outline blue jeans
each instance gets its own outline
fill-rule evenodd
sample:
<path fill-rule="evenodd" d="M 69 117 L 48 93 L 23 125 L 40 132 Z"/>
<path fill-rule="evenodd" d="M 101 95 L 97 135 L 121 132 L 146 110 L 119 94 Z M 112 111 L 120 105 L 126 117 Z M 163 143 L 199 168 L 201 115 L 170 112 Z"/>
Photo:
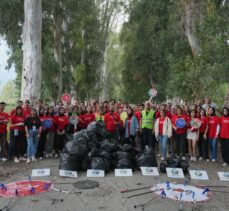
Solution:
<path fill-rule="evenodd" d="M 38 141 L 38 131 L 29 130 L 28 133 L 29 131 L 29 138 L 27 138 L 27 158 L 35 157 L 37 149 Z"/>
<path fill-rule="evenodd" d="M 210 138 L 209 141 L 210 147 L 211 159 L 217 159 L 217 139 L 215 138 Z"/>
<path fill-rule="evenodd" d="M 167 149 L 168 136 L 164 135 L 166 136 L 161 136 L 160 134 L 159 139 L 161 147 L 161 152 L 163 157 L 165 158 L 166 157 Z"/>

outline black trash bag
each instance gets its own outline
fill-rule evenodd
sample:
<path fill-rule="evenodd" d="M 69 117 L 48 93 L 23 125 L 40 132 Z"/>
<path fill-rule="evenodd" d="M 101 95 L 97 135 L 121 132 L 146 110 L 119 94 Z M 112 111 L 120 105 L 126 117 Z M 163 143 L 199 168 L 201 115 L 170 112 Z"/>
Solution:
<path fill-rule="evenodd" d="M 125 158 L 120 158 L 122 159 L 118 160 L 116 168 L 117 167 L 119 169 L 133 169 L 133 164 L 129 159 Z"/>
<path fill-rule="evenodd" d="M 110 167 L 107 161 L 104 159 L 100 157 L 94 157 L 91 162 L 90 168 L 92 169 L 101 170 L 105 170 L 103 171 L 108 172 L 110 171 Z"/>
<path fill-rule="evenodd" d="M 96 134 L 99 141 L 101 141 L 107 138 L 108 134 L 107 136 L 107 133 L 105 126 L 105 123 L 102 121 L 97 121 L 96 124 Z"/>
<path fill-rule="evenodd" d="M 87 130 L 82 130 L 73 134 L 73 140 L 77 140 L 81 138 L 86 139 L 88 142 L 89 138 L 89 137 L 87 133 Z"/>
<path fill-rule="evenodd" d="M 88 156 L 91 160 L 94 156 L 95 157 L 99 155 L 99 150 L 96 148 L 92 148 L 90 152 L 88 152 Z"/>
<path fill-rule="evenodd" d="M 96 122 L 97 121 L 94 121 L 90 123 L 87 127 L 87 131 L 91 131 L 96 132 L 97 127 Z"/>
<path fill-rule="evenodd" d="M 66 134 L 65 136 L 65 140 L 66 142 L 71 141 L 73 141 L 73 134 Z"/>
<path fill-rule="evenodd" d="M 187 160 L 179 160 L 178 164 L 178 168 L 182 168 L 184 173 L 186 173 L 184 174 L 188 173 L 189 164 Z"/>
<path fill-rule="evenodd" d="M 112 155 L 109 153 L 105 151 L 101 151 L 103 152 L 100 152 L 100 157 L 106 160 L 108 163 L 111 169 L 112 168 L 114 167 L 112 160 Z"/>
<path fill-rule="evenodd" d="M 159 167 L 160 169 L 161 174 L 162 173 L 166 173 L 167 164 L 165 163 L 160 163 Z"/>
<path fill-rule="evenodd" d="M 121 151 L 128 152 L 132 153 L 133 151 L 133 147 L 132 146 L 128 144 L 123 144 L 125 145 L 118 145 L 118 147 Z"/>
<path fill-rule="evenodd" d="M 137 154 L 135 158 L 136 158 L 136 164 L 139 170 L 140 168 L 141 167 L 157 167 L 157 162 L 156 157 L 154 151 L 150 148 L 151 147 L 145 146 L 144 151 L 140 153 Z"/>
<path fill-rule="evenodd" d="M 78 156 L 71 155 L 63 153 L 62 153 L 60 157 L 59 169 L 64 170 L 79 171 L 80 169 L 80 160 Z"/>
<path fill-rule="evenodd" d="M 134 160 L 134 159 L 131 153 L 127 152 L 119 151 L 117 152 L 116 153 L 116 160 L 121 160 L 119 159 L 125 158 L 129 160 Z"/>
<path fill-rule="evenodd" d="M 87 133 L 89 138 L 88 143 L 88 148 L 91 149 L 97 147 L 101 145 L 101 142 L 98 141 L 96 134 L 94 131 L 88 131 Z"/>
<path fill-rule="evenodd" d="M 177 168 L 179 163 L 179 158 L 176 156 L 171 156 L 171 157 L 167 159 L 167 166 L 173 168 Z"/>
<path fill-rule="evenodd" d="M 90 159 L 87 157 L 85 158 L 81 161 L 80 169 L 83 171 L 85 171 L 90 168 Z"/>
<path fill-rule="evenodd" d="M 66 153 L 70 155 L 76 155 L 74 156 L 84 157 L 86 154 L 88 150 L 87 146 L 88 145 L 82 144 L 86 142 L 81 141 L 83 142 L 72 141 L 68 141 L 65 145 L 64 150 L 63 148 L 63 153 Z"/>
<path fill-rule="evenodd" d="M 117 149 L 116 145 L 112 143 L 110 143 L 112 142 L 108 140 L 104 140 L 101 145 L 100 148 L 102 150 L 110 153 L 116 151 Z"/>

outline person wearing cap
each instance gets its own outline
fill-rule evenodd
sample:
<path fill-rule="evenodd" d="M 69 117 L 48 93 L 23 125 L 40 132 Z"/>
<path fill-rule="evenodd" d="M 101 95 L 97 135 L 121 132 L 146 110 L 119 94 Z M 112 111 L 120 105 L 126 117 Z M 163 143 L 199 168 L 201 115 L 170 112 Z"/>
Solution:
<path fill-rule="evenodd" d="M 9 117 L 8 113 L 4 112 L 4 111 L 6 104 L 5 102 L 0 102 L 0 146 L 1 150 L 0 153 L 0 157 L 2 161 L 7 161 L 7 130 L 7 125 L 9 121 Z"/>
<path fill-rule="evenodd" d="M 145 104 L 145 108 L 141 113 L 140 130 L 142 134 L 143 138 L 142 148 L 143 146 L 143 148 L 147 145 L 151 147 L 152 147 L 153 150 L 155 150 L 155 139 L 153 136 L 154 130 L 154 126 L 155 112 L 152 108 L 151 110 L 151 103 L 150 101 L 146 101 Z"/>

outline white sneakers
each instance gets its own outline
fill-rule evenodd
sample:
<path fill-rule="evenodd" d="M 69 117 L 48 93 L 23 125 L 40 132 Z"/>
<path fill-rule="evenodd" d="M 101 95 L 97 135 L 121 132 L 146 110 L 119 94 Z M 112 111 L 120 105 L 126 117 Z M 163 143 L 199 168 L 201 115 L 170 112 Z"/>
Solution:
<path fill-rule="evenodd" d="M 20 161 L 26 161 L 27 159 L 23 157 L 20 157 Z"/>
<path fill-rule="evenodd" d="M 14 160 L 15 163 L 19 163 L 20 161 L 16 156 Z"/>
<path fill-rule="evenodd" d="M 201 157 L 199 157 L 199 161 L 202 161 L 204 159 Z"/>
<path fill-rule="evenodd" d="M 30 159 L 28 158 L 26 162 L 28 165 L 30 163 Z"/>
<path fill-rule="evenodd" d="M 190 161 L 196 162 L 197 160 L 195 156 L 191 156 Z"/>
<path fill-rule="evenodd" d="M 216 163 L 216 159 L 212 159 L 213 164 L 215 161 Z"/>
<path fill-rule="evenodd" d="M 223 163 L 222 165 L 223 167 L 227 167 L 229 165 L 227 163 Z"/>
<path fill-rule="evenodd" d="M 35 157 L 31 157 L 33 158 L 31 159 L 33 162 L 37 161 Z"/>
<path fill-rule="evenodd" d="M 3 162 L 7 161 L 7 159 L 3 157 L 2 160 Z"/>
<path fill-rule="evenodd" d="M 60 157 L 59 156 L 56 152 L 55 157 L 56 158 Z"/>

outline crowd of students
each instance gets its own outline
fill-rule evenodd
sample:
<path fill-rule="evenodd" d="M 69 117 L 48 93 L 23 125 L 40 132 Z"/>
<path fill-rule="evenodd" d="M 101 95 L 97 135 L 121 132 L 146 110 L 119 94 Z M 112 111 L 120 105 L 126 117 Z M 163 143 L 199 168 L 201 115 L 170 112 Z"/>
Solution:
<path fill-rule="evenodd" d="M 66 142 L 66 134 L 71 134 L 86 128 L 92 121 L 104 121 L 108 137 L 118 143 L 124 144 L 125 143 L 130 144 L 139 151 L 143 150 L 146 144 L 155 150 L 159 150 L 161 160 L 165 160 L 169 153 L 177 155 L 184 159 L 190 157 L 190 161 L 204 160 L 209 161 L 216 162 L 217 158 L 217 143 L 220 142 L 223 162 L 223 166 L 229 165 L 229 110 L 226 106 L 222 112 L 216 112 L 216 105 L 211 103 L 210 99 L 206 99 L 204 104 L 199 102 L 190 106 L 186 105 L 173 105 L 170 103 L 154 104 L 150 101 L 147 101 L 143 104 L 130 106 L 128 103 L 114 100 L 102 102 L 95 101 L 87 105 L 83 102 L 77 103 L 73 106 L 61 102 L 54 106 L 45 105 L 42 100 L 38 101 L 35 107 L 31 106 L 28 100 L 24 102 L 18 100 L 17 107 L 8 114 L 5 110 L 6 103 L 0 102 L 0 159 L 3 161 L 12 160 L 16 163 L 23 161 L 29 162 L 46 157 L 59 156 Z M 184 124 L 181 128 L 177 123 L 181 118 Z M 43 123 L 49 119 L 49 128 Z M 7 140 L 7 134 L 9 131 L 9 140 Z"/>

